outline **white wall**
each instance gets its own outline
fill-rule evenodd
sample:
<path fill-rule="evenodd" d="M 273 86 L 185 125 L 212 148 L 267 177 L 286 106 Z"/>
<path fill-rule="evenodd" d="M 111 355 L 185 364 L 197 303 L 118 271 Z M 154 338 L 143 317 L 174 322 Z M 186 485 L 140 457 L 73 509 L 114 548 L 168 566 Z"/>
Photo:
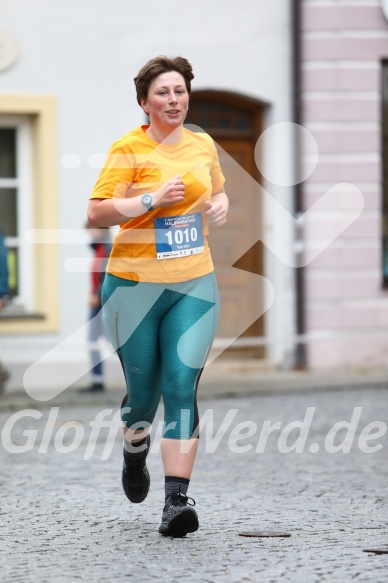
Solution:
<path fill-rule="evenodd" d="M 80 228 L 84 222 L 88 197 L 99 171 L 88 167 L 88 156 L 94 153 L 104 153 L 113 141 L 143 121 L 142 112 L 136 102 L 133 78 L 144 62 L 158 54 L 183 55 L 192 62 L 195 74 L 193 89 L 217 89 L 237 92 L 269 102 L 267 124 L 291 120 L 291 100 L 290 3 L 279 0 L 268 2 L 253 0 L 213 0 L 179 1 L 81 0 L 2 0 L 2 27 L 14 35 L 20 45 L 20 58 L 13 68 L 0 74 L 0 93 L 35 93 L 56 95 L 58 102 L 58 126 L 60 225 L 61 229 Z M 87 274 L 68 274 L 62 265 L 66 257 L 89 255 L 84 245 L 74 245 L 61 248 L 61 327 L 60 334 L 35 339 L 40 351 L 52 346 L 75 330 L 86 319 Z M 276 305 L 267 315 L 267 333 L 280 338 L 293 333 L 294 301 L 291 271 L 268 256 L 268 275 L 277 290 Z M 63 155 L 77 153 L 83 161 L 78 169 L 65 169 L 61 162 Z M 292 192 L 283 189 L 280 200 L 291 209 Z M 284 346 L 270 350 L 270 358 L 282 361 Z M 5 339 L 16 348 L 20 339 Z M 272 229 L 271 218 L 266 217 L 266 225 Z M 291 241 L 284 241 L 284 245 L 291 246 Z"/>

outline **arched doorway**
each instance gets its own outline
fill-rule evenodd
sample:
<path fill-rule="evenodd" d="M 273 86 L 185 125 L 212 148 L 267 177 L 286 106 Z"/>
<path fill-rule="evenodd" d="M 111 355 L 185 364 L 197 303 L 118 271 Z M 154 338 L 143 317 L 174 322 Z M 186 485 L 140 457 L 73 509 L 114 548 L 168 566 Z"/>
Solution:
<path fill-rule="evenodd" d="M 221 154 L 220 161 L 226 180 L 225 186 L 230 202 L 230 207 L 227 223 L 221 230 L 213 229 L 209 237 L 209 242 L 216 269 L 222 302 L 222 315 L 216 337 L 233 337 L 243 310 L 248 314 L 259 314 L 262 297 L 248 272 L 263 275 L 263 254 L 260 242 L 254 245 L 233 265 L 241 270 L 217 270 L 217 265 L 232 265 L 233 261 L 228 264 L 228 254 L 247 232 L 253 233 L 262 217 L 262 210 L 259 202 L 252 189 L 252 181 L 242 179 L 228 157 Z M 260 174 L 255 163 L 254 150 L 257 140 L 263 130 L 263 121 L 264 105 L 257 101 L 240 95 L 224 92 L 206 90 L 193 92 L 190 97 L 190 108 L 185 123 L 199 126 L 213 137 L 216 143 L 244 169 L 255 181 L 260 182 Z M 265 358 L 265 346 L 238 348 L 232 345 L 225 356 Z M 264 315 L 255 320 L 251 324 L 239 337 L 264 337 Z"/>

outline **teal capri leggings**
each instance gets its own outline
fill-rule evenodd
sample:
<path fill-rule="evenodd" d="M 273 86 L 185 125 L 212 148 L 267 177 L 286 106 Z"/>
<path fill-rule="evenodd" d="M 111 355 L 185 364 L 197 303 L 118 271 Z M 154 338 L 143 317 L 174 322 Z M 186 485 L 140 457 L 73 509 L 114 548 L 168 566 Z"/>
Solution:
<path fill-rule="evenodd" d="M 187 439 L 198 436 L 197 386 L 209 351 L 215 336 L 219 315 L 219 296 L 214 272 L 205 276 L 184 282 L 168 284 L 138 282 L 127 280 L 106 274 L 102 290 L 103 320 L 107 335 L 117 352 L 123 368 L 127 387 L 127 394 L 122 403 L 121 416 L 126 426 L 135 429 L 147 428 L 153 421 L 162 395 L 164 406 L 164 426 L 163 437 L 174 439 Z"/>

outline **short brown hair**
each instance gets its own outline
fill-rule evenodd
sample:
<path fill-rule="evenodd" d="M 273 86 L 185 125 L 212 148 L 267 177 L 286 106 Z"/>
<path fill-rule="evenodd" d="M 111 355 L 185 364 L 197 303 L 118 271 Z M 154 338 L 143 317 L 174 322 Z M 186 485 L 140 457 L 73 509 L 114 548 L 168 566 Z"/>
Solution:
<path fill-rule="evenodd" d="M 191 65 L 188 60 L 182 57 L 169 57 L 162 55 L 154 58 L 147 62 L 140 70 L 138 74 L 134 79 L 137 95 L 137 100 L 140 106 L 141 104 L 141 98 L 145 99 L 147 98 L 150 85 L 155 78 L 161 74 L 166 72 L 175 71 L 181 74 L 185 81 L 185 83 L 188 94 L 191 94 L 191 81 L 194 77 Z"/>

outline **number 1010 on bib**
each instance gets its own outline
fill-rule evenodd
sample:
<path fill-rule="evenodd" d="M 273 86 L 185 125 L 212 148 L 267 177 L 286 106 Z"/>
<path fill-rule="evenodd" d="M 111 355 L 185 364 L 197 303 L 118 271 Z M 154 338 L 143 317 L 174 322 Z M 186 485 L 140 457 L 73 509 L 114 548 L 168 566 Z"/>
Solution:
<path fill-rule="evenodd" d="M 201 213 L 196 213 L 189 215 L 183 215 L 171 217 L 154 218 L 154 222 L 157 259 L 167 259 L 192 255 L 204 252 L 204 244 L 202 218 Z"/>

